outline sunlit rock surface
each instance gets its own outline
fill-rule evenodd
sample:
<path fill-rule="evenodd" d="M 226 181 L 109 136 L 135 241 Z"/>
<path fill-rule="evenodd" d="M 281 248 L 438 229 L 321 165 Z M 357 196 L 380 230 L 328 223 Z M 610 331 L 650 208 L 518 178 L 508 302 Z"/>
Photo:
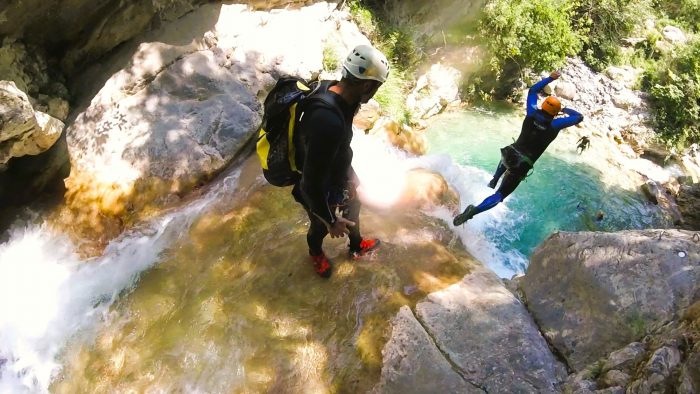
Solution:
<path fill-rule="evenodd" d="M 415 317 L 403 309 L 394 321 L 390 340 L 383 350 L 384 362 L 379 392 L 398 393 L 406 392 L 417 393 L 431 391 L 428 382 L 432 382 L 437 391 L 454 392 L 531 392 L 556 393 L 566 376 L 564 365 L 556 360 L 526 309 L 491 271 L 480 268 L 472 271 L 458 283 L 444 290 L 430 294 L 426 300 L 417 304 Z M 428 357 L 415 357 L 426 352 Z"/>
<path fill-rule="evenodd" d="M 424 136 L 419 132 L 402 125 L 397 121 L 388 117 L 384 117 L 379 119 L 369 133 L 385 141 L 389 144 L 414 155 L 424 155 L 427 151 L 427 142 Z"/>
<path fill-rule="evenodd" d="M 527 272 L 520 282 L 528 303 L 528 308 L 550 342 L 566 359 L 571 367 L 577 371 L 601 357 L 631 342 L 642 339 L 646 333 L 658 328 L 666 322 L 679 319 L 696 298 L 700 279 L 700 237 L 698 233 L 679 230 L 641 230 L 613 233 L 555 233 L 536 249 L 532 256 Z"/>
<path fill-rule="evenodd" d="M 381 106 L 376 100 L 372 99 L 369 102 L 361 106 L 359 111 L 353 119 L 353 126 L 365 132 L 369 132 L 380 117 L 381 115 Z"/>
<path fill-rule="evenodd" d="M 129 205 L 143 206 L 148 200 L 187 190 L 211 176 L 228 163 L 256 129 L 260 120 L 260 106 L 256 99 L 228 69 L 218 67 L 215 57 L 210 51 L 193 53 L 165 64 L 144 86 L 130 86 L 131 90 L 128 94 L 108 83 L 86 111 L 82 113 L 68 130 L 68 143 L 71 160 L 71 175 L 66 182 L 69 196 L 77 206 L 86 201 L 99 204 L 103 211 L 116 215 L 123 213 Z"/>
<path fill-rule="evenodd" d="M 137 286 L 123 293 L 110 309 L 109 321 L 101 325 L 92 342 L 72 341 L 62 354 L 62 375 L 53 382 L 50 392 L 77 392 L 146 390 L 222 392 L 241 391 L 303 393 L 314 392 L 367 392 L 379 382 L 382 365 L 382 351 L 390 321 L 402 307 L 412 308 L 428 294 L 449 287 L 478 265 L 454 239 L 455 235 L 440 221 L 413 210 L 376 211 L 364 208 L 361 215 L 362 234 L 383 240 L 379 251 L 357 262 L 348 258 L 347 239 L 325 239 L 324 250 L 335 263 L 333 276 L 328 280 L 318 277 L 309 261 L 306 237 L 308 219 L 305 211 L 292 198 L 289 188 L 263 186 L 255 156 L 247 162 L 237 186 L 235 175 L 216 183 L 215 190 L 208 190 L 208 204 L 190 218 L 179 217 L 174 232 L 177 242 L 158 253 L 152 268 L 141 273 Z M 132 239 L 138 246 L 152 241 L 147 233 Z M 125 241 L 122 256 L 130 264 L 129 241 Z"/>
<path fill-rule="evenodd" d="M 271 13 L 251 10 L 246 4 L 208 4 L 157 31 L 139 38 L 140 45 L 125 45 L 125 50 L 115 54 L 112 60 L 123 66 L 110 77 L 68 130 L 68 144 L 72 166 L 71 175 L 66 182 L 69 203 L 83 214 L 85 220 L 92 221 L 101 215 L 118 216 L 140 211 L 147 205 L 164 206 L 203 182 L 225 167 L 257 130 L 261 114 L 259 102 L 281 74 L 295 75 L 309 79 L 319 74 L 322 68 L 324 47 L 328 45 L 339 48 L 334 52 L 343 54 L 351 46 L 368 42 L 345 13 L 335 11 L 336 4 L 320 3 L 307 7 Z M 89 69 L 87 86 L 99 81 L 98 72 Z M 108 63 L 101 71 L 110 69 Z M 299 20 L 308 21 L 301 26 Z"/>
<path fill-rule="evenodd" d="M 419 77 L 413 90 L 407 97 L 406 105 L 412 116 L 416 119 L 424 120 L 440 113 L 445 110 L 448 106 L 458 104 L 460 100 L 459 95 L 459 87 L 461 82 L 462 74 L 456 69 L 452 67 L 442 65 L 438 63 L 431 66 L 428 72 Z"/>
<path fill-rule="evenodd" d="M 455 191 L 451 189 L 449 185 L 442 176 L 438 173 L 422 169 L 413 169 L 406 174 L 405 187 L 394 207 L 405 209 L 429 209 L 444 206 L 456 210 L 459 205 L 459 198 Z"/>
<path fill-rule="evenodd" d="M 18 89 L 14 82 L 6 81 L 0 81 L 0 164 L 6 164 L 10 158 L 28 155 L 36 155 L 50 148 L 58 139 L 63 131 L 64 125 L 61 121 L 41 112 L 35 111 L 31 105 L 27 96 L 24 92 Z"/>
<path fill-rule="evenodd" d="M 381 382 L 374 388 L 373 393 L 418 393 L 435 392 L 484 393 L 481 389 L 467 381 L 460 375 L 460 371 L 455 369 L 446 357 L 435 344 L 433 339 L 417 319 L 410 308 L 403 306 L 392 322 L 392 335 L 382 352 L 384 361 Z"/>

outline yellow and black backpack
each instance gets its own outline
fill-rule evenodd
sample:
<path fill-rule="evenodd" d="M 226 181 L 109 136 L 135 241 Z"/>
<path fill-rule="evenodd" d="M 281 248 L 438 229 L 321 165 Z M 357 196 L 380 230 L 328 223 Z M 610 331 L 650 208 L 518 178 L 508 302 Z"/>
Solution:
<path fill-rule="evenodd" d="M 301 168 L 297 166 L 295 142 L 299 139 L 294 134 L 303 114 L 303 109 L 311 97 L 317 97 L 328 105 L 338 108 L 322 94 L 316 94 L 320 89 L 322 82 L 314 81 L 310 83 L 300 78 L 292 77 L 284 77 L 279 79 L 264 101 L 263 108 L 264 112 L 261 126 L 258 135 L 256 149 L 261 165 L 265 179 L 274 186 L 289 186 L 297 182 L 301 177 Z"/>

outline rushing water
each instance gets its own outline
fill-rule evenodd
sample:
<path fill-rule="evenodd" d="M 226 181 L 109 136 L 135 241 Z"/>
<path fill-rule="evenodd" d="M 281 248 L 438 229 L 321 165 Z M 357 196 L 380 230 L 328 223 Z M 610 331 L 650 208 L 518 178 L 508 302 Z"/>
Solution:
<path fill-rule="evenodd" d="M 326 251 L 336 262 L 336 272 L 329 281 L 318 279 L 307 262 L 305 240 L 306 216 L 285 190 L 261 185 L 254 159 L 225 175 L 191 201 L 123 234 L 109 244 L 101 257 L 81 261 L 74 245 L 48 224 L 17 224 L 0 248 L 0 393 L 37 392 L 174 391 L 197 392 L 365 392 L 377 382 L 389 322 L 402 305 L 413 306 L 427 294 L 459 281 L 475 263 L 455 241 L 458 237 L 469 252 L 504 277 L 523 270 L 531 249 L 553 230 L 638 228 L 653 225 L 659 214 L 636 194 L 602 185 L 593 169 L 567 157 L 544 155 L 535 173 L 506 203 L 458 228 L 451 228 L 452 212 L 442 207 L 426 213 L 390 209 L 400 196 L 408 169 L 420 167 L 439 172 L 460 193 L 462 207 L 493 192 L 485 186 L 498 159 L 498 148 L 508 143 L 519 127 L 519 120 L 513 113 L 495 114 L 471 112 L 441 117 L 428 132 L 432 154 L 413 159 L 362 134 L 354 138 L 355 166 L 363 184 L 366 207 L 363 214 L 363 233 L 381 238 L 385 243 L 376 257 L 357 264 L 347 260 L 344 240 L 327 240 Z M 606 213 L 603 221 L 595 221 L 594 215 L 599 209 Z"/>
<path fill-rule="evenodd" d="M 412 306 L 427 295 L 460 280 L 474 263 L 443 224 L 418 212 L 399 212 L 366 209 L 363 218 L 364 233 L 384 240 L 380 255 L 358 263 L 347 260 L 345 240 L 327 240 L 325 250 L 336 261 L 336 271 L 329 281 L 317 277 L 308 261 L 305 238 L 307 217 L 285 189 L 260 186 L 257 163 L 250 159 L 241 170 L 230 173 L 198 198 L 128 232 L 111 243 L 101 257 L 81 262 L 70 242 L 46 225 L 18 225 L 0 251 L 0 392 L 56 392 L 60 393 L 124 391 L 185 392 L 333 392 L 337 391 L 366 392 L 378 381 L 388 324 L 402 305 Z M 377 143 L 360 137 L 375 151 L 382 150 Z"/>

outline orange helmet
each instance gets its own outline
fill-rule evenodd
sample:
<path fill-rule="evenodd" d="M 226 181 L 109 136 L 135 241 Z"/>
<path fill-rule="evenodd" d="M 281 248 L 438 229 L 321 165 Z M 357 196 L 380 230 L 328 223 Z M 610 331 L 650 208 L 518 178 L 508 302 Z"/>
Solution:
<path fill-rule="evenodd" d="M 542 110 L 547 113 L 553 117 L 559 113 L 561 109 L 561 104 L 558 98 L 552 96 L 548 96 L 542 104 Z"/>

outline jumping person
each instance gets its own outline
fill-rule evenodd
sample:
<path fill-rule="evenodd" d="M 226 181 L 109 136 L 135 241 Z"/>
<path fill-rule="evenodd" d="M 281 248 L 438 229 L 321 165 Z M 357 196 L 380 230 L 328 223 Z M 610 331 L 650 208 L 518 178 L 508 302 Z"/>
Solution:
<path fill-rule="evenodd" d="M 537 106 L 538 93 L 547 85 L 560 77 L 560 73 L 554 70 L 549 77 L 545 78 L 530 88 L 528 93 L 526 105 L 527 111 L 520 134 L 514 143 L 501 149 L 501 159 L 492 180 L 487 184 L 491 188 L 495 188 L 499 179 L 503 176 L 500 186 L 494 194 L 488 197 L 476 206 L 470 205 L 460 214 L 454 218 L 453 223 L 456 226 L 464 223 L 472 218 L 477 214 L 493 208 L 514 191 L 549 145 L 557 136 L 562 129 L 578 124 L 583 120 L 583 115 L 573 109 L 567 108 L 561 109 L 561 103 L 555 96 L 546 97 L 539 110 Z M 565 113 L 565 117 L 554 118 L 561 112 Z"/>
<path fill-rule="evenodd" d="M 590 141 L 589 137 L 585 136 L 582 136 L 577 142 L 577 150 L 580 156 L 583 152 L 584 151 L 590 147 Z"/>
<path fill-rule="evenodd" d="M 388 77 L 389 65 L 385 56 L 373 47 L 366 45 L 359 45 L 343 60 L 343 72 L 341 80 L 321 84 L 319 95 L 325 95 L 326 101 L 315 100 L 305 108 L 300 123 L 300 149 L 297 159 L 303 169 L 300 181 L 295 184 L 292 193 L 296 201 L 304 207 L 309 217 L 310 225 L 307 236 L 310 257 L 317 274 L 327 279 L 332 274 L 332 263 L 322 250 L 323 240 L 329 233 L 333 239 L 349 234 L 349 257 L 356 259 L 376 248 L 381 242 L 377 239 L 365 239 L 361 236 L 359 219 L 360 203 L 357 195 L 358 179 L 351 165 L 353 154 L 350 144 L 353 136 L 352 121 L 361 104 L 368 102 Z"/>

